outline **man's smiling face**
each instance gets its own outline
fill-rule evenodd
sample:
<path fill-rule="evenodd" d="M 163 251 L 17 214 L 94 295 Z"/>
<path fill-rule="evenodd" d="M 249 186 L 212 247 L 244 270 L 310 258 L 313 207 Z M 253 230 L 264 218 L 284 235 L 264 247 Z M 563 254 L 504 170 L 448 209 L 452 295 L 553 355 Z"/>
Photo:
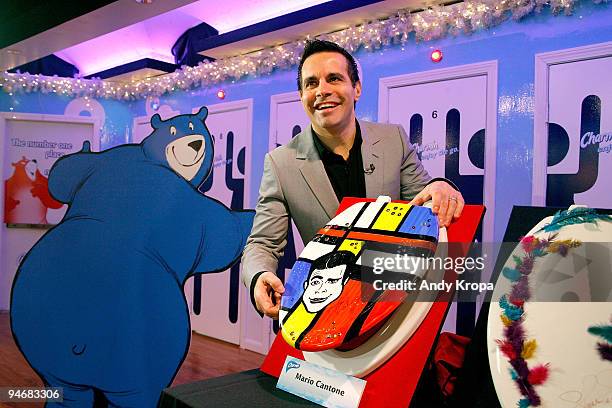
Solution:
<path fill-rule="evenodd" d="M 344 276 L 347 266 L 345 265 L 339 265 L 332 268 L 314 270 L 310 276 L 308 281 L 304 282 L 304 292 L 302 298 L 307 311 L 311 313 L 316 313 L 322 310 L 328 305 L 338 298 L 342 292 L 346 280 Z"/>
<path fill-rule="evenodd" d="M 341 54 L 336 52 L 319 52 L 308 57 L 304 62 L 301 72 L 302 83 L 301 100 L 305 110 L 311 121 L 314 131 L 319 134 L 336 133 L 355 121 L 354 103 L 358 100 L 361 94 L 361 84 L 358 80 L 354 88 L 349 76 L 347 59 Z"/>

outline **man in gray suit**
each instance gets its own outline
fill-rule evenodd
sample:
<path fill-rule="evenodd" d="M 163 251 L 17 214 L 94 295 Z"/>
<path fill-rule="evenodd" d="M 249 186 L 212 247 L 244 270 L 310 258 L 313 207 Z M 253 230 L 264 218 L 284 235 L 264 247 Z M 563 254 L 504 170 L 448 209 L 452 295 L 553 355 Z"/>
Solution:
<path fill-rule="evenodd" d="M 242 259 L 243 268 L 242 280 L 250 291 L 253 304 L 259 312 L 277 319 L 284 286 L 274 272 L 285 248 L 290 216 L 294 221 L 304 243 L 308 243 L 314 236 L 334 215 L 343 197 L 376 197 L 384 194 L 394 199 L 411 200 L 412 204 L 419 205 L 431 199 L 441 225 L 449 225 L 452 219 L 460 216 L 464 203 L 461 193 L 445 179 L 431 179 L 418 158 L 401 126 L 357 121 L 355 114 L 355 105 L 362 93 L 356 61 L 346 50 L 331 42 L 317 40 L 307 43 L 298 68 L 298 87 L 304 108 L 311 121 L 311 127 L 298 134 L 286 145 L 278 148 L 266 155 L 254 222 Z"/>

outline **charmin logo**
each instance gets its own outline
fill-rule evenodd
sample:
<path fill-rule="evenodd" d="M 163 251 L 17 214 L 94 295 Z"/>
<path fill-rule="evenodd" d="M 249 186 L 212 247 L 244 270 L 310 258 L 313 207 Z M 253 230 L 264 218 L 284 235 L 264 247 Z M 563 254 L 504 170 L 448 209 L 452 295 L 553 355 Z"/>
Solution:
<path fill-rule="evenodd" d="M 583 149 L 593 144 L 612 142 L 612 132 L 607 133 L 603 133 L 587 132 L 581 137 L 580 141 L 580 145 Z"/>
<path fill-rule="evenodd" d="M 294 361 L 289 361 L 286 367 L 286 372 L 293 368 L 299 368 L 300 366 L 300 364 Z"/>
<path fill-rule="evenodd" d="M 580 147 L 583 149 L 587 148 L 588 146 L 597 144 L 597 153 L 610 153 L 612 150 L 612 143 L 612 132 L 607 133 L 603 133 L 587 132 L 581 137 L 580 142 Z M 610 143 L 606 145 L 603 143 Z"/>

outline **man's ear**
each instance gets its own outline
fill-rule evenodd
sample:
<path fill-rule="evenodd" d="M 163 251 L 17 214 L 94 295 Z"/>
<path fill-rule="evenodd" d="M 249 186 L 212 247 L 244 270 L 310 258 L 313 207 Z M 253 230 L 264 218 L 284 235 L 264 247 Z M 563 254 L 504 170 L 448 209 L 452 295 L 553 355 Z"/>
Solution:
<path fill-rule="evenodd" d="M 358 101 L 361 95 L 362 89 L 361 81 L 358 80 L 355 85 L 354 90 L 355 88 L 355 102 Z"/>
<path fill-rule="evenodd" d="M 303 284 L 304 291 L 305 289 L 306 291 L 306 289 L 308 286 L 308 280 L 305 280 Z"/>

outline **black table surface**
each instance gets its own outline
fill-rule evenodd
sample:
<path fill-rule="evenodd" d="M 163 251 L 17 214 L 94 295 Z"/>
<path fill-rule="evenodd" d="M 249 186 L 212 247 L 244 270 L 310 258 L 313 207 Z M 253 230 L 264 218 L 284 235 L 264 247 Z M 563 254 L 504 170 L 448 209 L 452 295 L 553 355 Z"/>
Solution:
<path fill-rule="evenodd" d="M 160 400 L 159 407 L 164 408 L 213 408 L 260 407 L 265 408 L 318 407 L 320 406 L 276 388 L 277 378 L 264 373 L 257 369 L 255 369 L 221 377 L 175 386 L 164 390 Z"/>

